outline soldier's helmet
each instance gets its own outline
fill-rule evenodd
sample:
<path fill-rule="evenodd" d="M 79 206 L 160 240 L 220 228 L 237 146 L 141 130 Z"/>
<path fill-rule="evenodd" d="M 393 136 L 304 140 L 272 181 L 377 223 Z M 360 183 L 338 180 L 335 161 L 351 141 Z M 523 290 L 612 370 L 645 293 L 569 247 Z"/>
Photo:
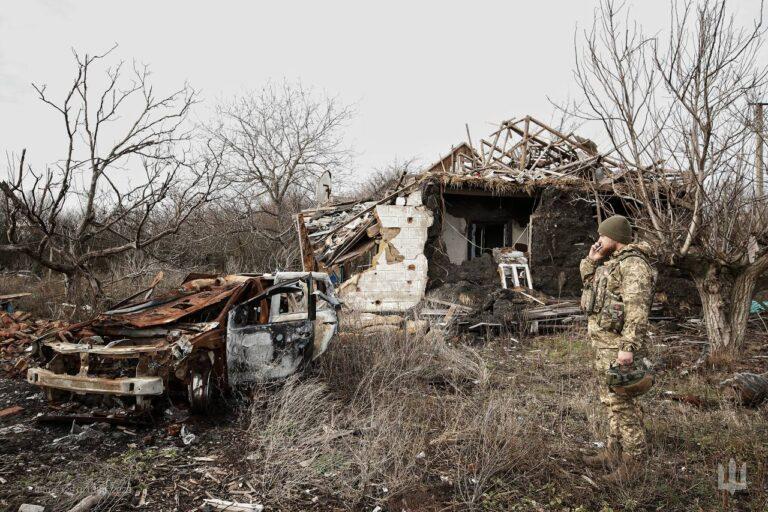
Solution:
<path fill-rule="evenodd" d="M 633 362 L 631 365 L 612 365 L 606 372 L 606 383 L 611 391 L 623 396 L 632 397 L 639 396 L 646 393 L 654 384 L 654 374 L 647 362 L 641 360 Z"/>

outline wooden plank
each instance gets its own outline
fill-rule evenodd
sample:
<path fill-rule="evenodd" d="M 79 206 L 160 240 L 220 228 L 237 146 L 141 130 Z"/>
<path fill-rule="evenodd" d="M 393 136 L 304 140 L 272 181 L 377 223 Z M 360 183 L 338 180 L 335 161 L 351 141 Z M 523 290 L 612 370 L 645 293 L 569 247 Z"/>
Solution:
<path fill-rule="evenodd" d="M 311 242 L 310 241 L 304 220 L 303 213 L 296 214 L 296 221 L 299 234 L 300 250 L 302 261 L 302 267 L 304 271 L 310 272 L 315 270 L 315 260 Z"/>
<path fill-rule="evenodd" d="M 516 290 L 517 292 L 518 293 L 542 305 L 544 305 L 546 304 L 542 301 L 522 291 Z"/>
<path fill-rule="evenodd" d="M 254 504 L 242 503 L 217 499 L 212 499 L 204 499 L 203 510 L 210 511 L 242 512 L 261 512 L 264 510 L 264 506 L 260 504 Z"/>
<path fill-rule="evenodd" d="M 523 144 L 520 158 L 519 167 L 522 170 L 526 168 L 528 153 L 529 130 L 530 122 L 530 116 L 526 116 L 524 126 Z"/>
<path fill-rule="evenodd" d="M 472 311 L 473 308 L 459 304 L 432 298 L 427 298 L 426 300 L 433 303 L 442 305 L 447 306 L 449 307 L 454 306 L 460 309 L 464 309 L 470 311 Z"/>
<path fill-rule="evenodd" d="M 448 314 L 449 310 L 447 309 L 422 309 L 419 313 L 420 316 L 443 316 L 443 317 Z"/>
<path fill-rule="evenodd" d="M 447 325 L 450 323 L 456 313 L 457 307 L 455 306 L 451 306 L 445 316 L 443 322 Z"/>
<path fill-rule="evenodd" d="M 23 293 L 17 293 L 2 295 L 0 295 L 0 301 L 10 300 L 20 298 L 27 297 L 32 295 L 33 294 L 29 292 L 25 292 Z"/>
<path fill-rule="evenodd" d="M 3 418 L 15 415 L 23 411 L 24 409 L 23 407 L 16 405 L 14 405 L 1 410 L 0 411 L 0 418 Z"/>
<path fill-rule="evenodd" d="M 501 328 L 502 324 L 498 323 L 484 322 L 480 322 L 478 323 L 473 325 L 469 327 L 468 328 L 469 331 L 473 331 L 478 330 L 483 327 L 490 328 Z"/>

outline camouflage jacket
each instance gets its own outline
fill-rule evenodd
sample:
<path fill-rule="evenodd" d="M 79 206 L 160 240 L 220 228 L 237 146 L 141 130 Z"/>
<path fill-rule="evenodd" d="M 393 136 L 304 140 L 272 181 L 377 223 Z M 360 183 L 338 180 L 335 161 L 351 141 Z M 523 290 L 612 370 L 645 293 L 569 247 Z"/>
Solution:
<path fill-rule="evenodd" d="M 582 308 L 589 317 L 589 333 L 594 343 L 601 345 L 605 348 L 616 348 L 620 350 L 636 352 L 644 347 L 648 326 L 648 318 L 653 295 L 653 289 L 657 274 L 649 259 L 651 248 L 649 244 L 643 242 L 627 245 L 603 262 L 594 262 L 585 257 L 580 264 L 580 270 L 584 287 L 582 297 Z"/>

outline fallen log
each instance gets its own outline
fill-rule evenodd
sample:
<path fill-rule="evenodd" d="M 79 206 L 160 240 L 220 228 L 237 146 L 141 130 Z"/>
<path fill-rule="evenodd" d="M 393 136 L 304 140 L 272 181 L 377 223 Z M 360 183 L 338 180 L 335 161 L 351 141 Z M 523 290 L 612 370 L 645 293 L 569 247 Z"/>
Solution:
<path fill-rule="evenodd" d="M 108 496 L 108 490 L 105 488 L 100 488 L 94 494 L 82 499 L 81 501 L 67 512 L 87 512 L 95 507 Z"/>
<path fill-rule="evenodd" d="M 763 374 L 745 373 L 737 373 L 731 378 L 723 381 L 718 385 L 723 389 L 731 392 L 735 400 L 745 406 L 754 407 L 765 401 L 768 396 L 768 373 Z"/>

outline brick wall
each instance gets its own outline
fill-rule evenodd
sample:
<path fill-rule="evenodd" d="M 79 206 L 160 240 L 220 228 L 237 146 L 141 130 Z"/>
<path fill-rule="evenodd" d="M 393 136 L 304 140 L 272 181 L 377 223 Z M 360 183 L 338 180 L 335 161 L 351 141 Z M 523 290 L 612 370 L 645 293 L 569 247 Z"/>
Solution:
<path fill-rule="evenodd" d="M 392 233 L 399 229 L 399 232 L 382 237 L 378 252 L 374 257 L 372 267 L 342 283 L 339 289 L 339 295 L 347 306 L 356 311 L 375 312 L 404 311 L 413 307 L 423 298 L 426 286 L 428 265 L 424 250 L 428 229 L 433 224 L 433 214 L 422 203 L 420 190 L 412 193 L 404 200 L 399 198 L 396 205 L 377 205 L 375 213 L 382 229 Z M 389 254 L 389 262 L 386 248 L 387 244 L 392 245 Z"/>

